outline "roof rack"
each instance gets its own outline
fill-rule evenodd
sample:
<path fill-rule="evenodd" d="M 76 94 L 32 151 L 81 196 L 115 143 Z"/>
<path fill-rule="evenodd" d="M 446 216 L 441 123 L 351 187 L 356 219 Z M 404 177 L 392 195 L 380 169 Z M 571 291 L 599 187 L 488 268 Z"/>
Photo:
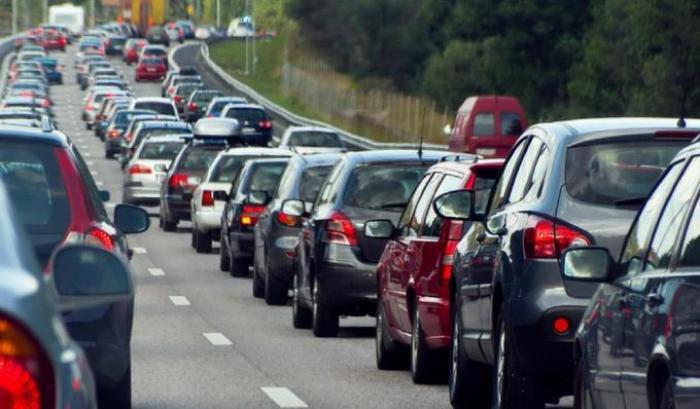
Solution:
<path fill-rule="evenodd" d="M 447 155 L 441 158 L 439 162 L 457 162 L 471 160 L 476 163 L 481 157 L 480 155 L 466 154 L 450 154 L 452 155 Z"/>

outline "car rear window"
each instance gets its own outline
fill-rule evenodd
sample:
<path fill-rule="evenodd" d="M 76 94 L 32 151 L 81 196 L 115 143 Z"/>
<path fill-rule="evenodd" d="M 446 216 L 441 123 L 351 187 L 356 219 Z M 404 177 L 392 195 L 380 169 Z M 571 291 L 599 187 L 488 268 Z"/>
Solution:
<path fill-rule="evenodd" d="M 193 101 L 194 101 L 200 104 L 204 102 L 208 103 L 215 97 L 220 95 L 218 93 L 202 92 L 198 92 L 193 95 Z"/>
<path fill-rule="evenodd" d="M 145 143 L 139 155 L 139 159 L 156 160 L 173 160 L 184 144 L 183 142 L 153 142 L 149 143 Z"/>
<path fill-rule="evenodd" d="M 259 109 L 244 109 L 234 108 L 229 110 L 226 115 L 228 118 L 232 118 L 245 121 L 260 121 L 266 119 L 266 115 L 264 111 Z"/>
<path fill-rule="evenodd" d="M 300 195 L 300 199 L 306 202 L 313 202 L 315 201 L 322 186 L 333 168 L 333 166 L 319 166 L 305 169 L 302 173 L 299 190 Z"/>
<path fill-rule="evenodd" d="M 343 197 L 343 203 L 349 206 L 377 210 L 402 210 L 408 201 L 415 187 L 421 179 L 428 167 L 412 164 L 386 164 L 384 165 L 362 165 L 353 170 L 345 189 Z"/>
<path fill-rule="evenodd" d="M 160 102 L 138 102 L 135 104 L 135 108 L 139 109 L 155 111 L 156 113 L 164 115 L 171 115 L 176 116 L 175 110 L 170 103 Z"/>
<path fill-rule="evenodd" d="M 206 171 L 217 155 L 220 149 L 213 147 L 201 147 L 191 147 L 184 152 L 180 164 L 179 168 L 185 170 Z"/>
<path fill-rule="evenodd" d="M 491 136 L 495 134 L 495 119 L 493 113 L 477 113 L 474 119 L 473 132 L 473 136 Z"/>
<path fill-rule="evenodd" d="M 144 50 L 144 55 L 151 55 L 162 56 L 166 55 L 166 51 L 161 49 L 146 49 L 148 50 Z"/>
<path fill-rule="evenodd" d="M 681 148 L 687 144 L 680 141 L 646 142 L 630 141 L 628 142 L 604 143 L 569 148 L 567 152 L 566 185 L 567 192 L 575 199 L 592 204 L 612 206 L 622 204 L 627 201 L 646 197 L 665 168 Z"/>
<path fill-rule="evenodd" d="M 500 114 L 501 122 L 501 134 L 509 136 L 519 136 L 523 131 L 523 125 L 518 114 L 511 112 L 503 112 Z"/>
<path fill-rule="evenodd" d="M 181 96 L 187 94 L 191 94 L 193 91 L 202 87 L 201 84 L 184 84 L 179 86 L 175 94 Z"/>
<path fill-rule="evenodd" d="M 255 165 L 250 177 L 248 191 L 264 191 L 272 194 L 276 188 L 285 169 L 288 163 L 284 162 L 278 163 L 263 163 Z"/>
<path fill-rule="evenodd" d="M 295 132 L 290 136 L 289 145 L 291 147 L 318 147 L 341 148 L 343 147 L 343 143 L 338 135 L 334 133 L 310 131 L 305 131 L 301 132 Z"/>
<path fill-rule="evenodd" d="M 209 181 L 216 183 L 231 183 L 235 180 L 246 161 L 254 157 L 251 156 L 235 155 L 229 155 L 227 156 L 223 156 L 212 171 Z"/>
<path fill-rule="evenodd" d="M 52 147 L 46 145 L 9 142 L 0 142 L 0 175 L 8 192 L 16 214 L 30 232 L 62 233 L 66 230 L 70 221 L 70 211 L 66 191 L 59 167 Z"/>

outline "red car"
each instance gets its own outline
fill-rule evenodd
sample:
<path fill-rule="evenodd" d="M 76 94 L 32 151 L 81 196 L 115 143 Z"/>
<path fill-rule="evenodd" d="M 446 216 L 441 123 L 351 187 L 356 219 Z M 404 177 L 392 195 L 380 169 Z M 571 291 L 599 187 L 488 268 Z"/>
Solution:
<path fill-rule="evenodd" d="M 146 44 L 146 41 L 142 39 L 129 39 L 126 43 L 123 52 L 123 61 L 128 64 L 132 64 L 137 63 L 139 59 L 139 55 L 141 51 Z"/>
<path fill-rule="evenodd" d="M 45 50 L 58 50 L 65 51 L 67 42 L 67 40 L 64 35 L 57 31 L 49 30 L 44 33 L 42 44 Z"/>
<path fill-rule="evenodd" d="M 167 67 L 162 58 L 144 58 L 139 61 L 135 71 L 135 81 L 150 80 L 160 80 L 167 74 Z"/>
<path fill-rule="evenodd" d="M 384 226 L 390 240 L 385 248 L 377 268 L 378 292 L 376 359 L 379 369 L 393 369 L 404 366 L 410 360 L 412 377 L 415 383 L 433 382 L 445 374 L 448 361 L 446 352 L 451 340 L 451 320 L 450 295 L 453 255 L 467 225 L 460 221 L 449 221 L 439 218 L 432 207 L 434 199 L 445 193 L 466 188 L 474 190 L 477 196 L 477 210 L 486 208 L 491 188 L 501 171 L 503 159 L 479 160 L 470 155 L 447 158 L 432 167 L 415 189 L 400 220 L 398 228 Z M 366 224 L 365 235 L 377 225 L 391 223 L 387 221 L 371 221 Z M 410 344 L 411 354 L 406 353 Z"/>

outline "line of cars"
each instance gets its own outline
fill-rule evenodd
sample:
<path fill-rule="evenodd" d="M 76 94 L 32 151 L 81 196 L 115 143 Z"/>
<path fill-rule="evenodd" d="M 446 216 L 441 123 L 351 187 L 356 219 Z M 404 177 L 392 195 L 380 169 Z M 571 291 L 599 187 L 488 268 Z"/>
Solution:
<path fill-rule="evenodd" d="M 51 71 L 46 62 L 55 62 L 44 47 L 28 42 L 21 45 L 11 67 L 0 110 L 0 230 L 3 244 L 0 250 L 1 292 L 0 313 L 0 406 L 35 408 L 64 407 L 84 408 L 109 407 L 127 409 L 131 407 L 131 375 L 130 344 L 134 305 L 134 290 L 128 263 L 132 254 L 125 235 L 146 231 L 149 226 L 149 217 L 143 209 L 128 205 L 116 205 L 113 217 L 109 216 L 102 202 L 109 200 L 109 192 L 98 190 L 87 166 L 70 137 L 59 130 L 53 118 L 51 92 Z M 80 41 L 91 41 L 89 35 Z"/>

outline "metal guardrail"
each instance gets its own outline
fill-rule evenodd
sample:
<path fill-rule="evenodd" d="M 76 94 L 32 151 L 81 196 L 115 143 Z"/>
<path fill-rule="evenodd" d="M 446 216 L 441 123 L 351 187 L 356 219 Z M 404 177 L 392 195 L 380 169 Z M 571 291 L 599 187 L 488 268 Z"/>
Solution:
<path fill-rule="evenodd" d="M 343 137 L 349 143 L 368 150 L 373 149 L 418 149 L 419 143 L 385 143 L 373 141 L 364 137 L 354 134 L 321 121 L 314 120 L 297 115 L 276 104 L 258 93 L 249 86 L 234 78 L 210 59 L 209 54 L 208 45 L 201 43 L 200 52 L 205 63 L 209 70 L 224 81 L 264 107 L 278 116 L 283 118 L 292 125 L 303 126 L 312 126 L 323 127 L 332 129 Z M 177 46 L 171 50 L 168 58 L 170 66 L 178 69 L 178 65 L 172 56 L 182 47 L 192 46 L 192 42 Z M 422 148 L 437 150 L 447 150 L 447 145 L 424 143 Z"/>

